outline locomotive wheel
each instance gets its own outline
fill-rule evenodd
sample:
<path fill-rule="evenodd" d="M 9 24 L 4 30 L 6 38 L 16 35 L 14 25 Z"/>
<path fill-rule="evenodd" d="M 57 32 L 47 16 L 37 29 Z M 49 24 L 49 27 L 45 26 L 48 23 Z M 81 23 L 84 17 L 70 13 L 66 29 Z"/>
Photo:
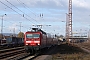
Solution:
<path fill-rule="evenodd" d="M 29 49 L 26 45 L 24 48 L 25 48 L 25 52 L 28 53 L 29 53 Z"/>
<path fill-rule="evenodd" d="M 28 50 L 30 51 L 30 54 L 35 54 L 35 50 L 33 49 Z"/>
<path fill-rule="evenodd" d="M 29 50 L 27 49 L 24 50 L 26 51 L 24 52 L 29 53 Z"/>

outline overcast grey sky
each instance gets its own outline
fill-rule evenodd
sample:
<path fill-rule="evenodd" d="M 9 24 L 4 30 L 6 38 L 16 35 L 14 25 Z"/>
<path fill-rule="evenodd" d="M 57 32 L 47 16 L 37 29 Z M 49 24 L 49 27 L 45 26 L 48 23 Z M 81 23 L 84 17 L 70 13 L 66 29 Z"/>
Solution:
<path fill-rule="evenodd" d="M 4 27 L 3 28 L 3 32 L 7 33 L 8 32 L 13 32 L 13 31 L 15 27 L 15 33 L 18 33 L 20 30 L 20 23 L 21 21 L 21 25 L 23 26 L 21 29 L 22 32 L 24 32 L 30 29 L 30 27 L 35 27 L 31 25 L 43 25 L 42 29 L 47 32 L 49 33 L 56 34 L 63 34 L 64 36 L 65 32 L 65 28 L 66 17 L 66 13 L 68 13 L 68 10 L 69 0 L 0 0 L 0 31 L 1 29 L 2 15 L 7 14 L 7 16 L 4 16 L 3 19 L 4 19 L 3 23 Z M 72 14 L 73 26 L 73 32 L 78 32 L 76 31 L 80 32 L 81 29 L 82 31 L 83 32 L 88 32 L 88 31 L 90 28 L 90 15 L 89 17 L 90 13 L 90 0 L 72 0 L 72 12 L 73 16 Z M 43 13 L 43 16 L 40 17 L 40 13 L 42 15 Z M 47 25 L 52 25 L 50 26 L 45 26 Z M 64 21 L 65 21 L 65 22 L 61 22 Z"/>

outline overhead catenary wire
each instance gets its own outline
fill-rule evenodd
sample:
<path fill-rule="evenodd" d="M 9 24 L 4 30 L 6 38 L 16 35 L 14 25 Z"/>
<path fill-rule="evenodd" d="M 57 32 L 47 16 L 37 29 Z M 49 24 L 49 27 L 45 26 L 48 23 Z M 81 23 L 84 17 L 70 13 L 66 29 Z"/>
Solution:
<path fill-rule="evenodd" d="M 0 1 L 0 3 L 4 4 L 4 5 L 12 10 L 21 16 L 27 20 L 28 20 L 33 23 L 35 22 L 33 22 L 29 19 L 24 16 L 27 15 L 28 17 L 28 15 L 24 13 L 24 12 L 19 9 L 14 5 L 7 0 L 4 0 L 7 2 L 17 9 L 18 10 L 24 14 L 22 14 L 20 13 L 14 9 L 10 7 L 4 3 Z M 40 15 L 43 16 L 43 15 L 44 14 Z M 37 21 L 36 20 L 36 22 L 37 22 Z"/>
<path fill-rule="evenodd" d="M 17 0 L 23 7 L 29 11 L 36 16 L 41 18 L 42 17 L 43 18 L 43 14 L 44 13 L 40 14 L 39 15 L 32 11 L 31 10 L 25 3 L 20 0 Z M 43 20 L 44 20 L 45 19 L 43 19 Z"/>
<path fill-rule="evenodd" d="M 20 0 L 17 0 L 19 3 L 23 5 L 23 7 L 27 9 L 28 7 L 28 10 L 36 16 L 38 14 L 36 14 L 32 11 L 31 10 L 25 3 Z M 40 19 L 43 20 L 44 20 L 43 17 L 44 16 L 43 13 L 40 13 L 38 17 L 42 18 Z M 35 26 L 37 26 L 36 24 Z M 43 9 L 42 8 L 42 10 L 43 10 Z"/>
<path fill-rule="evenodd" d="M 27 20 L 33 23 L 35 22 L 33 22 L 29 19 L 25 17 L 23 17 L 23 15 L 18 12 L 4 3 L 0 1 L 0 3 L 1 3 L 15 12 Z"/>
<path fill-rule="evenodd" d="M 21 12 L 23 13 L 23 17 L 25 17 L 25 15 L 29 17 L 38 23 L 37 21 L 25 13 L 18 8 L 7 0 L 4 1 L 6 1 L 10 4 Z"/>
<path fill-rule="evenodd" d="M 3 20 L 9 23 L 13 24 L 15 23 L 5 20 Z M 22 28 L 29 29 L 29 28 L 25 26 L 21 26 L 24 27 Z M 19 26 L 17 24 L 14 26 Z M 12 27 L 10 28 L 14 28 L 16 27 Z M 4 26 L 5 27 L 8 25 Z M 9 28 L 8 26 L 7 28 Z"/>
<path fill-rule="evenodd" d="M 21 16 L 23 15 L 19 13 L 13 9 L 2 2 L 0 0 L 0 4 L 1 3 L 12 10 L 17 13 Z"/>
<path fill-rule="evenodd" d="M 36 12 L 31 11 L 31 10 L 25 3 L 20 0 L 17 0 L 20 4 L 29 11 L 36 16 L 39 14 L 34 13 Z M 27 8 L 28 8 L 29 9 L 27 9 Z M 38 17 L 39 17 L 40 16 L 38 16 Z"/>

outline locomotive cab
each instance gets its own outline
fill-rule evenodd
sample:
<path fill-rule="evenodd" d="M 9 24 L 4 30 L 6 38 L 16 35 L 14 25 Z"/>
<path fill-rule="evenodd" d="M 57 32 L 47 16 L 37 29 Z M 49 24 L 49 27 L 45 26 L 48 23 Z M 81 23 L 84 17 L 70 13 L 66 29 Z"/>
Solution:
<path fill-rule="evenodd" d="M 29 33 L 26 33 L 25 38 L 26 36 L 25 40 L 26 38 L 25 45 L 28 46 L 26 45 L 33 46 L 40 45 L 40 35 L 37 31 L 37 33 L 32 32 L 32 33 L 27 32 Z"/>

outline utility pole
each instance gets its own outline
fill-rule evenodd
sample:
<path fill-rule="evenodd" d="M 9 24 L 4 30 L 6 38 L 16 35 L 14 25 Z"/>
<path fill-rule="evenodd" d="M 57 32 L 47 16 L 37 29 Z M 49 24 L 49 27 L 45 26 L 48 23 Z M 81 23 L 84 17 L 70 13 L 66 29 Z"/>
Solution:
<path fill-rule="evenodd" d="M 20 23 L 20 34 L 21 32 L 21 27 L 23 27 L 21 24 L 23 22 L 18 22 Z M 23 42 L 23 32 L 22 34 L 22 38 L 21 36 Z"/>
<path fill-rule="evenodd" d="M 89 28 L 88 35 L 88 41 L 90 41 L 90 30 Z"/>
<path fill-rule="evenodd" d="M 3 38 L 3 17 L 7 14 L 5 14 L 1 16 L 2 18 L 1 26 L 1 30 L 2 40 Z"/>
<path fill-rule="evenodd" d="M 14 35 L 13 35 L 15 38 L 15 28 L 13 29 L 13 33 Z"/>
<path fill-rule="evenodd" d="M 21 26 L 22 28 L 21 23 L 23 22 L 19 22 L 20 24 L 20 33 L 21 31 Z"/>
<path fill-rule="evenodd" d="M 20 25 L 20 33 L 21 31 L 21 27 L 24 27 L 20 24 L 23 22 L 18 22 L 20 23 L 19 27 Z M 17 26 L 18 26 L 18 25 L 17 24 Z"/>
<path fill-rule="evenodd" d="M 15 25 L 18 26 L 20 27 L 20 33 L 21 31 L 21 27 L 23 27 L 21 24 L 23 22 L 19 22 L 20 24 L 21 25 Z"/>

